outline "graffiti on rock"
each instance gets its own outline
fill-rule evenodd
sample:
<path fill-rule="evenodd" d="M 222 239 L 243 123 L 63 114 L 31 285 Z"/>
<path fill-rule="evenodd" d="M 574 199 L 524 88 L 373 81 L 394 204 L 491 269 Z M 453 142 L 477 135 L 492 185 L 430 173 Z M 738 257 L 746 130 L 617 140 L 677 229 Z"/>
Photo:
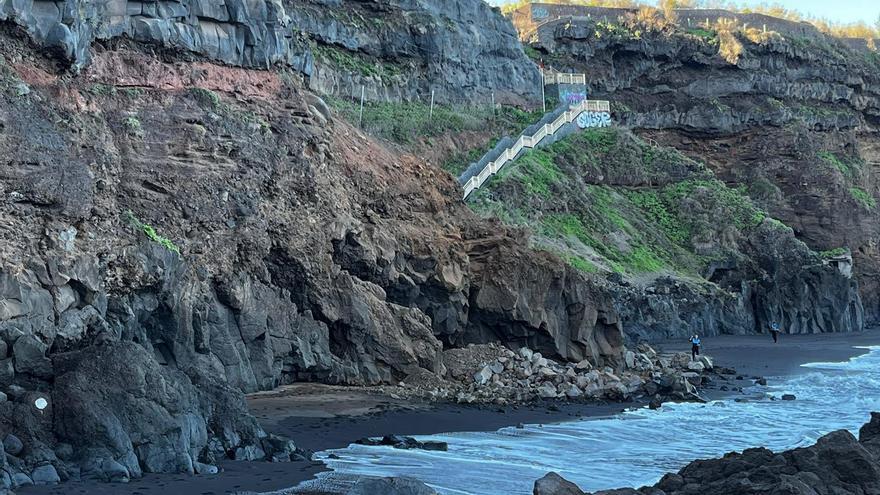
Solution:
<path fill-rule="evenodd" d="M 549 13 L 547 9 L 543 7 L 532 7 L 532 18 L 535 20 L 544 19 L 548 17 Z"/>
<path fill-rule="evenodd" d="M 577 117 L 576 122 L 579 128 L 584 129 L 588 128 L 607 127 L 611 126 L 611 118 L 609 112 L 584 111 Z"/>
<path fill-rule="evenodd" d="M 566 102 L 569 106 L 573 106 L 578 104 L 587 99 L 587 94 L 583 91 L 570 91 L 563 90 L 561 93 L 562 101 Z"/>

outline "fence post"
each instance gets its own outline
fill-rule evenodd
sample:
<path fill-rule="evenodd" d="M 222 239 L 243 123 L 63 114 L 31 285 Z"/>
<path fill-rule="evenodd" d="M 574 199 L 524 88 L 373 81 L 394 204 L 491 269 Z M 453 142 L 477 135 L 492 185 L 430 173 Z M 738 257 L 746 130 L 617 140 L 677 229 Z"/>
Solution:
<path fill-rule="evenodd" d="M 364 104 L 365 89 L 365 85 L 362 85 L 362 88 L 360 102 L 359 114 L 358 125 L 359 128 L 362 128 L 362 120 Z"/>
<path fill-rule="evenodd" d="M 435 92 L 432 88 L 430 105 L 429 116 L 429 120 L 432 120 L 433 118 L 434 97 Z"/>
<path fill-rule="evenodd" d="M 496 117 L 495 108 L 495 103 L 494 92 L 492 92 L 491 95 L 491 101 L 493 118 L 493 122 L 494 122 Z"/>
<path fill-rule="evenodd" d="M 541 70 L 541 87 L 542 103 L 542 107 L 543 113 L 546 113 L 546 107 L 545 86 L 546 82 L 545 81 L 545 76 L 543 68 Z"/>

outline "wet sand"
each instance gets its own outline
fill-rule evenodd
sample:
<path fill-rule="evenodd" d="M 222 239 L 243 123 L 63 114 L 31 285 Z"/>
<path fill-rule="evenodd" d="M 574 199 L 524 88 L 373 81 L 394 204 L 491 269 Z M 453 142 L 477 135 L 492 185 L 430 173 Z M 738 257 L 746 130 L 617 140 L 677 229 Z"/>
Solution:
<path fill-rule="evenodd" d="M 457 431 L 488 431 L 520 423 L 552 423 L 585 416 L 594 417 L 609 415 L 640 404 L 606 404 L 594 405 L 568 404 L 510 407 L 478 407 L 416 403 L 377 395 L 356 389 L 310 384 L 299 384 L 247 397 L 252 411 L 258 417 L 267 431 L 291 437 L 300 448 L 315 451 L 344 447 L 362 437 L 390 434 L 419 435 Z M 17 491 L 23 495 L 49 495 L 214 495 L 273 491 L 294 486 L 323 470 L 323 464 L 307 462 L 287 463 L 243 462 L 228 461 L 221 465 L 223 472 L 215 476 L 149 475 L 125 485 L 89 482 L 67 483 L 52 487 L 29 487 Z M 801 364 L 822 361 L 843 361 L 868 351 L 853 346 L 880 345 L 880 330 L 851 334 L 833 334 L 798 336 L 781 335 L 779 344 L 774 344 L 768 335 L 703 337 L 703 353 L 713 357 L 716 365 L 735 368 L 744 377 L 776 377 L 809 371 Z M 667 341 L 654 346 L 661 352 L 691 351 L 687 341 Z M 717 397 L 716 389 L 707 395 Z"/>
<path fill-rule="evenodd" d="M 747 376 L 779 377 L 806 372 L 810 369 L 801 364 L 816 362 L 840 362 L 867 353 L 868 349 L 859 349 L 853 347 L 880 346 L 880 328 L 863 332 L 844 334 L 796 335 L 780 335 L 778 343 L 774 344 L 770 335 L 701 337 L 703 353 L 712 357 L 716 365 L 735 368 L 740 375 Z M 669 341 L 660 343 L 654 347 L 660 351 L 679 351 L 690 352 L 690 344 L 685 341 Z"/>

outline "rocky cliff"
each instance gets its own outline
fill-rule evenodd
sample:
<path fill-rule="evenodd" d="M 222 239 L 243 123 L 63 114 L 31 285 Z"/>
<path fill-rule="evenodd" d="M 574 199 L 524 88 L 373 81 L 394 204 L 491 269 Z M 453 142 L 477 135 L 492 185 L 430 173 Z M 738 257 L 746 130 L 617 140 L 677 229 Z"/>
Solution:
<path fill-rule="evenodd" d="M 282 64 L 298 71 L 317 92 L 358 98 L 364 85 L 368 100 L 428 100 L 433 90 L 437 102 L 478 102 L 487 105 L 495 93 L 497 101 L 536 106 L 540 93 L 540 77 L 536 66 L 526 58 L 510 23 L 484 2 L 468 0 L 421 1 L 301 0 L 179 0 L 159 2 L 118 0 L 106 1 L 80 0 L 23 2 L 4 0 L 0 3 L 0 21 L 9 20 L 23 27 L 36 42 L 62 56 L 77 70 L 87 66 L 92 58 L 92 45 L 125 38 L 157 48 L 188 52 L 230 65 L 259 69 Z"/>
<path fill-rule="evenodd" d="M 303 455 L 292 443 L 266 435 L 246 409 L 241 394 L 299 380 L 357 384 L 394 383 L 414 373 L 445 373 L 439 351 L 469 342 L 501 341 L 510 346 L 528 345 L 548 355 L 615 367 L 622 365 L 622 326 L 612 302 L 594 291 L 588 279 L 553 256 L 533 251 L 519 232 L 478 220 L 461 202 L 454 178 L 416 158 L 393 151 L 339 120 L 287 70 L 265 71 L 219 65 L 194 53 L 154 52 L 124 40 L 98 47 L 77 75 L 17 26 L 4 24 L 0 33 L 0 239 L 0 418 L 0 433 L 22 440 L 2 461 L 1 488 L 29 479 L 92 477 L 119 480 L 157 471 L 188 472 L 210 470 L 218 458 L 283 460 Z M 34 407 L 36 398 L 46 398 L 49 412 Z"/>
<path fill-rule="evenodd" d="M 831 255 L 852 251 L 854 278 L 858 283 L 868 323 L 880 317 L 877 294 L 878 238 L 876 165 L 878 161 L 876 128 L 880 111 L 880 80 L 876 77 L 879 60 L 875 52 L 855 50 L 833 38 L 818 34 L 777 33 L 729 22 L 691 28 L 673 25 L 656 13 L 652 16 L 607 22 L 579 18 L 549 22 L 540 28 L 529 53 L 557 69 L 586 72 L 593 97 L 611 99 L 615 119 L 651 142 L 671 146 L 707 166 L 724 183 L 742 189 L 759 208 L 793 228 L 795 236 L 813 250 Z"/>
<path fill-rule="evenodd" d="M 537 66 L 526 58 L 515 31 L 503 16 L 484 2 L 452 0 L 400 0 L 385 2 L 354 0 L 295 0 L 286 7 L 293 24 L 314 42 L 315 65 L 308 86 L 321 93 L 360 98 L 362 85 L 368 100 L 429 102 L 432 91 L 436 102 L 487 105 L 492 101 L 540 108 L 541 80 Z"/>
<path fill-rule="evenodd" d="M 706 335 L 764 332 L 773 320 L 782 324 L 788 333 L 813 333 L 860 330 L 864 325 L 863 310 L 858 290 L 847 269 L 852 262 L 847 253 L 815 253 L 796 237 L 793 230 L 767 214 L 750 199 L 745 190 L 726 186 L 704 165 L 672 149 L 649 144 L 623 129 L 597 129 L 580 130 L 543 149 L 532 151 L 506 167 L 467 201 L 481 216 L 499 216 L 508 223 L 530 228 L 535 247 L 554 252 L 591 277 L 598 291 L 613 301 L 628 336 L 636 340 L 684 337 L 696 332 Z"/>

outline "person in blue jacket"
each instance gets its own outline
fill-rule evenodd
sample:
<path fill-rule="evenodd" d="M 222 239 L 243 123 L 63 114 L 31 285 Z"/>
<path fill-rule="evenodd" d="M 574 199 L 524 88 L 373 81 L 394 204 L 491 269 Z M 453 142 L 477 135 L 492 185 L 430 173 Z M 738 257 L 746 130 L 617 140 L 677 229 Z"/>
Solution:
<path fill-rule="evenodd" d="M 779 323 L 774 321 L 771 325 L 770 330 L 774 343 L 778 343 L 778 336 L 781 330 L 780 327 Z"/>
<path fill-rule="evenodd" d="M 692 360 L 696 360 L 696 356 L 700 354 L 701 340 L 697 334 L 693 334 L 690 340 L 692 347 Z"/>

